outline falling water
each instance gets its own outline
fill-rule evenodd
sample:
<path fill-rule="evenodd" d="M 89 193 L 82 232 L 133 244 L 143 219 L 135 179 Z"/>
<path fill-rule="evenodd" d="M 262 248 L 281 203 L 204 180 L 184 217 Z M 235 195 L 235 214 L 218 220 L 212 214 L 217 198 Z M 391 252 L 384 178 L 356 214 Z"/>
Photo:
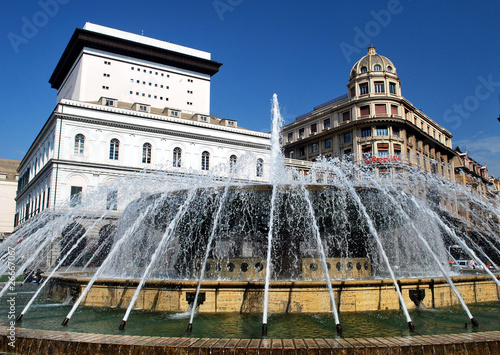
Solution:
<path fill-rule="evenodd" d="M 96 272 L 83 291 L 64 320 L 63 319 L 62 325 L 66 325 L 82 301 L 86 296 L 97 279 L 102 273 L 110 262 L 115 254 L 120 250 L 120 247 L 128 238 L 142 223 L 144 219 L 152 209 L 160 204 L 163 199 L 167 197 L 167 193 L 160 198 L 156 200 L 154 204 L 149 205 L 139 218 L 136 219 L 131 227 L 130 227 L 125 231 L 123 236 L 117 241 L 113 248 L 110 252 L 108 256 Z"/>
<path fill-rule="evenodd" d="M 383 191 L 385 195 L 392 203 L 396 208 L 399 214 L 402 215 L 406 222 L 410 225 L 412 229 L 415 234 L 426 248 L 435 261 L 440 270 L 450 286 L 457 297 L 462 307 L 467 314 L 473 325 L 476 326 L 478 325 L 477 321 L 475 320 L 461 295 L 453 282 L 450 277 L 448 272 L 444 268 L 436 254 L 431 247 L 427 241 L 416 227 L 409 216 L 404 210 L 401 204 L 397 202 L 391 194 L 379 183 L 377 183 L 381 191 Z M 401 192 L 402 196 L 406 196 L 405 192 Z"/>
<path fill-rule="evenodd" d="M 368 225 L 368 227 L 378 246 L 381 254 L 388 270 L 399 298 L 400 303 L 407 320 L 408 325 L 410 330 L 414 330 L 414 326 L 401 293 L 400 289 L 397 282 L 393 271 L 388 258 L 386 254 L 377 231 L 375 228 L 371 219 L 352 184 L 348 182 L 344 175 L 338 167 L 334 167 L 340 177 L 341 175 L 345 184 L 346 184 L 351 195 L 355 200 Z"/>
<path fill-rule="evenodd" d="M 27 312 L 34 301 L 40 293 L 48 283 L 48 282 L 64 263 L 66 260 L 72 253 L 80 244 L 86 237 L 89 232 L 92 228 L 84 233 L 72 246 L 61 259 L 46 278 L 26 305 L 23 310 L 16 319 L 16 321 L 20 321 Z M 107 216 L 107 212 L 94 222 L 93 226 L 97 225 L 101 221 Z"/>
<path fill-rule="evenodd" d="M 304 194 L 305 199 L 308 207 L 308 211 L 312 221 L 313 233 L 315 237 L 320 255 L 323 272 L 325 276 L 326 282 L 328 289 L 333 312 L 336 325 L 337 333 L 342 335 L 342 329 L 340 323 L 337 309 L 336 305 L 330 277 L 326 260 L 326 257 L 321 238 L 320 233 L 315 216 L 313 207 L 310 200 L 308 191 L 307 191 L 302 184 L 301 188 Z"/>
<path fill-rule="evenodd" d="M 140 292 L 147 279 L 152 266 L 153 266 L 162 248 L 166 245 L 168 245 L 168 243 L 172 237 L 173 233 L 178 222 L 193 199 L 197 190 L 196 186 L 191 189 L 187 198 L 183 204 L 179 208 L 175 217 L 169 224 L 161 240 L 149 262 L 149 263 L 142 276 L 139 284 L 136 290 L 119 327 L 120 331 L 124 328 L 130 314 L 136 302 Z"/>
<path fill-rule="evenodd" d="M 225 200 L 226 200 L 230 185 L 229 180 L 224 189 L 223 195 L 220 199 L 219 206 L 213 224 L 211 233 L 208 241 L 205 255 L 201 269 L 198 283 L 194 300 L 191 311 L 190 321 L 188 325 L 187 331 L 188 335 L 191 332 L 192 328 L 193 321 L 196 309 L 199 295 L 205 272 L 207 262 L 211 249 L 216 232 L 219 225 L 219 221 L 224 204 Z"/>
<path fill-rule="evenodd" d="M 462 239 L 458 237 L 454 231 L 449 228 L 446 224 L 444 224 L 434 211 L 431 211 L 422 207 L 415 199 L 412 195 L 412 200 L 417 207 L 436 220 L 439 224 L 447 233 L 449 235 L 461 245 L 464 250 L 466 250 L 470 257 L 474 260 L 478 261 L 482 267 L 484 271 L 488 273 L 500 288 L 500 282 L 497 278 L 489 269 L 480 258 L 478 258 L 474 251 L 470 248 L 467 245 Z"/>

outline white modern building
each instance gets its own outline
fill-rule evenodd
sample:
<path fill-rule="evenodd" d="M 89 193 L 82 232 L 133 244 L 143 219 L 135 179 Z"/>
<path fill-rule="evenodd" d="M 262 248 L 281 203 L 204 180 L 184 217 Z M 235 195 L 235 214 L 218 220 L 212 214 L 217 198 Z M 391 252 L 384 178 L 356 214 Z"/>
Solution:
<path fill-rule="evenodd" d="M 254 160 L 252 180 L 259 181 L 266 179 L 269 159 L 270 134 L 240 128 L 235 120 L 210 117 L 210 80 L 222 64 L 211 60 L 209 53 L 93 24 L 86 23 L 83 29 L 76 29 L 48 83 L 58 91 L 56 106 L 19 166 L 19 182 L 16 200 L 16 227 L 47 208 L 54 208 L 83 192 L 104 182 L 147 169 L 161 169 L 169 172 L 210 171 L 216 166 L 234 164 L 242 155 L 250 153 Z M 126 206 L 120 205 L 120 190 L 114 196 L 118 203 L 117 214 Z"/>

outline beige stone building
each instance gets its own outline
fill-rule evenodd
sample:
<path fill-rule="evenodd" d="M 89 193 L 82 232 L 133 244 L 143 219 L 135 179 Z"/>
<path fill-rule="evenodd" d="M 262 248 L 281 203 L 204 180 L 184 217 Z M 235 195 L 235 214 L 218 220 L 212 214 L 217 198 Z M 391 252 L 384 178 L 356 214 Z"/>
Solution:
<path fill-rule="evenodd" d="M 14 226 L 14 219 L 16 204 L 15 199 L 16 195 L 18 178 L 17 169 L 20 163 L 20 160 L 0 159 L 0 240 L 2 240 L 13 232 Z"/>
<path fill-rule="evenodd" d="M 366 55 L 356 62 L 350 73 L 346 94 L 316 107 L 312 111 L 300 116 L 292 123 L 284 127 L 283 132 L 284 153 L 287 158 L 312 161 L 321 156 L 328 157 L 336 157 L 349 154 L 358 164 L 370 164 L 379 167 L 380 173 L 390 173 L 392 164 L 398 162 L 409 164 L 427 171 L 437 173 L 450 179 L 454 178 L 453 164 L 457 155 L 452 148 L 451 133 L 439 125 L 417 108 L 402 95 L 401 83 L 395 65 L 387 57 L 377 54 L 374 47 L 370 46 Z"/>

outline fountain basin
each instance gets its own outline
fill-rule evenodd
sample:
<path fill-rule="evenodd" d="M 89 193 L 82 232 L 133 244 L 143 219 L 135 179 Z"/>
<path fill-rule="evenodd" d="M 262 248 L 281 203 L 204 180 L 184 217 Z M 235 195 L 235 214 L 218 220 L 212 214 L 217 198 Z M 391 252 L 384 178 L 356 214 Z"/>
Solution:
<path fill-rule="evenodd" d="M 262 312 L 264 296 L 264 281 L 204 281 L 201 286 L 198 312 L 223 312 L 256 313 Z M 400 310 L 398 297 L 391 279 L 364 279 L 360 280 L 333 280 L 332 285 L 339 312 L 390 310 Z M 328 291 L 324 281 L 273 281 L 270 285 L 269 308 L 270 313 L 319 313 L 332 311 Z M 187 312 L 193 300 L 197 285 L 197 281 L 173 280 L 148 280 L 142 290 L 136 304 L 135 309 L 175 312 Z M 410 310 L 420 305 L 426 308 L 440 308 L 460 304 L 447 282 L 444 278 L 397 279 L 406 305 Z M 98 279 L 82 303 L 86 306 L 118 308 L 127 308 L 140 280 Z M 500 291 L 489 275 L 452 276 L 453 281 L 467 304 L 500 300 Z M 71 275 L 59 274 L 51 279 L 46 287 L 45 296 L 59 302 L 63 302 L 71 295 L 75 300 L 91 278 L 75 274 Z M 495 275 L 500 279 L 500 274 Z"/>

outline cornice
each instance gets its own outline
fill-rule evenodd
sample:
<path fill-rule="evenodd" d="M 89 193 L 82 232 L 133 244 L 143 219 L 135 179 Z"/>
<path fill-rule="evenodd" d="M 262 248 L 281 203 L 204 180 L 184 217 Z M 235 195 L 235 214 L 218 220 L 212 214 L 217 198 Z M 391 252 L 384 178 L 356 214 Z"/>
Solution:
<path fill-rule="evenodd" d="M 212 136 L 203 136 L 184 132 L 158 128 L 154 128 L 140 125 L 121 123 L 107 120 L 92 118 L 56 113 L 53 118 L 65 120 L 79 122 L 96 125 L 139 131 L 184 138 L 197 141 L 208 141 L 217 143 L 233 145 L 257 149 L 270 149 L 270 145 L 247 143 L 236 140 L 223 139 Z"/>
<path fill-rule="evenodd" d="M 283 145 L 285 149 L 293 148 L 307 144 L 332 135 L 350 131 L 354 129 L 371 125 L 390 124 L 397 123 L 405 127 L 409 127 L 423 137 L 431 141 L 445 151 L 454 156 L 457 155 L 455 151 L 439 142 L 434 138 L 422 131 L 412 123 L 402 118 L 394 117 L 369 117 L 371 118 L 362 119 L 345 123 L 333 128 L 318 133 L 312 136 L 307 137 L 295 142 Z M 408 139 L 405 140 L 407 143 Z"/>

